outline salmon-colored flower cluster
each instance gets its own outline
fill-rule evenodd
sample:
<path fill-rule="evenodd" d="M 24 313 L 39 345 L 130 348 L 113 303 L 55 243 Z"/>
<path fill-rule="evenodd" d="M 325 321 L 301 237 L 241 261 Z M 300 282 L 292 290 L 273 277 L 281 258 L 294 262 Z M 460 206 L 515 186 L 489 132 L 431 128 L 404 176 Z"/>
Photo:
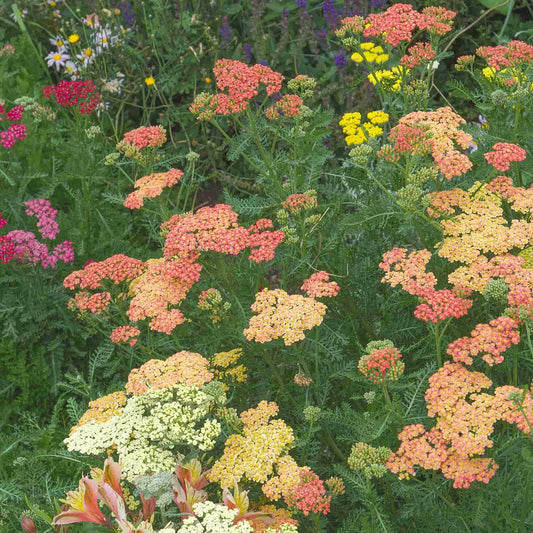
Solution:
<path fill-rule="evenodd" d="M 195 100 L 189 109 L 199 119 L 208 119 L 217 114 L 227 115 L 244 111 L 248 106 L 249 102 L 259 94 L 259 89 L 262 84 L 265 88 L 266 94 L 270 96 L 280 91 L 284 76 L 274 71 L 270 67 L 259 64 L 249 66 L 241 61 L 226 59 L 218 59 L 213 70 L 216 80 L 216 85 L 220 91 L 225 91 L 212 96 L 204 93 Z"/>
<path fill-rule="evenodd" d="M 474 480 L 488 483 L 498 468 L 491 458 L 475 457 L 494 445 L 490 439 L 496 422 L 501 420 L 516 425 L 523 432 L 530 433 L 533 413 L 528 414 L 526 419 L 523 413 L 528 413 L 527 409 L 520 410 L 509 398 L 510 393 L 520 390 L 509 386 L 495 388 L 494 396 L 480 391 L 492 386 L 492 381 L 482 373 L 469 371 L 462 364 L 446 362 L 441 369 L 429 379 L 430 385 L 425 395 L 429 416 L 436 418 L 436 426 L 428 431 L 421 425 L 406 426 L 398 437 L 402 443 L 398 451 L 389 458 L 387 466 L 392 472 L 400 474 L 400 478 L 415 475 L 414 466 L 420 466 L 427 469 L 441 470 L 446 478 L 453 479 L 455 488 L 468 488 Z M 533 400 L 530 392 L 523 394 L 518 391 L 523 407 L 533 405 Z"/>
<path fill-rule="evenodd" d="M 372 382 L 377 384 L 381 384 L 398 380 L 404 371 L 405 365 L 401 360 L 402 355 L 396 347 L 390 347 L 386 348 L 373 350 L 369 353 L 362 356 L 359 361 L 358 367 L 362 374 Z"/>
<path fill-rule="evenodd" d="M 300 114 L 300 108 L 303 104 L 303 100 L 299 95 L 292 94 L 282 96 L 273 106 L 266 109 L 265 115 L 268 119 L 272 120 L 285 117 L 294 118 Z"/>
<path fill-rule="evenodd" d="M 453 291 L 448 289 L 437 290 L 434 288 L 437 282 L 436 278 L 432 272 L 426 272 L 426 266 L 431 257 L 431 253 L 426 250 L 413 251 L 407 257 L 407 249 L 396 248 L 383 254 L 383 262 L 379 265 L 385 272 L 382 282 L 387 283 L 394 287 L 399 285 L 408 293 L 419 297 L 420 302 L 414 313 L 417 318 L 427 322 L 436 322 L 452 317 L 459 318 L 467 314 L 472 304 L 471 300 L 461 297 Z"/>
<path fill-rule="evenodd" d="M 473 139 L 471 135 L 459 129 L 460 124 L 465 124 L 465 120 L 454 112 L 450 107 L 443 107 L 433 111 L 418 111 L 407 114 L 399 120 L 398 125 L 392 128 L 388 138 L 393 144 L 384 146 L 378 154 L 388 160 L 397 161 L 404 155 L 430 155 L 435 163 L 436 167 L 443 174 L 446 179 L 462 175 L 472 168 L 472 163 L 467 156 L 456 149 L 456 143 L 463 151 L 471 144 Z"/>
<path fill-rule="evenodd" d="M 468 365 L 473 363 L 472 357 L 482 354 L 482 359 L 490 365 L 502 363 L 504 359 L 501 354 L 512 346 L 518 344 L 520 340 L 518 329 L 519 325 L 515 320 L 509 317 L 502 316 L 489 322 L 488 324 L 478 324 L 468 337 L 463 337 L 456 340 L 449 344 L 447 352 L 452 357 L 455 362 L 461 362 Z"/>
<path fill-rule="evenodd" d="M 89 402 L 89 408 L 79 420 L 77 424 L 71 428 L 70 432 L 71 436 L 79 427 L 92 421 L 98 423 L 102 423 L 117 415 L 121 414 L 124 406 L 126 405 L 126 394 L 122 391 L 118 391 Z"/>
<path fill-rule="evenodd" d="M 223 204 L 218 204 L 213 207 L 203 207 L 193 214 L 181 215 L 175 215 L 161 226 L 163 230 L 168 230 L 165 241 L 164 251 L 165 257 L 183 256 L 194 250 L 201 251 L 212 251 L 232 255 L 236 255 L 247 248 L 252 248 L 249 259 L 255 262 L 267 261 L 273 259 L 275 249 L 283 241 L 285 234 L 280 231 L 266 231 L 272 228 L 272 221 L 268 219 L 261 219 L 248 228 L 237 225 L 239 215 L 232 210 L 231 206 Z"/>
<path fill-rule="evenodd" d="M 262 343 L 281 338 L 287 346 L 305 338 L 304 331 L 311 329 L 321 324 L 326 311 L 327 307 L 313 298 L 296 295 L 290 295 L 280 289 L 265 289 L 256 295 L 256 299 L 250 308 L 258 315 L 251 317 L 248 328 L 243 332 L 247 339 Z"/>
<path fill-rule="evenodd" d="M 485 153 L 484 156 L 488 163 L 498 170 L 504 172 L 509 170 L 511 162 L 518 162 L 526 159 L 526 151 L 516 144 L 499 142 L 492 147 L 492 151 Z"/>
<path fill-rule="evenodd" d="M 154 173 L 143 177 L 137 180 L 134 185 L 135 191 L 129 194 L 124 202 L 124 206 L 130 209 L 140 209 L 144 204 L 144 199 L 157 197 L 163 192 L 164 188 L 171 187 L 175 185 L 180 180 L 183 175 L 182 171 L 178 169 L 170 169 L 169 171 L 161 173 Z"/>
<path fill-rule="evenodd" d="M 123 342 L 133 346 L 137 343 L 138 337 L 140 334 L 140 330 L 132 326 L 119 326 L 113 330 L 110 336 L 111 341 L 117 344 L 119 344 Z"/>
<path fill-rule="evenodd" d="M 138 151 L 146 147 L 155 148 L 161 147 L 166 141 L 166 132 L 162 126 L 144 126 L 125 133 L 123 141 L 128 144 L 135 147 Z"/>
<path fill-rule="evenodd" d="M 419 42 L 407 49 L 407 54 L 402 57 L 400 61 L 400 64 L 411 69 L 412 69 L 424 63 L 432 60 L 436 56 L 436 52 L 433 48 L 431 44 L 427 42 Z"/>
<path fill-rule="evenodd" d="M 310 513 L 327 515 L 330 511 L 331 496 L 326 494 L 324 483 L 312 470 L 307 471 L 301 471 L 299 483 L 291 490 L 285 499 L 286 503 L 291 507 L 295 507 L 302 512 L 306 517 Z"/>
<path fill-rule="evenodd" d="M 329 282 L 330 276 L 326 271 L 320 271 L 313 274 L 307 279 L 304 282 L 301 288 L 307 295 L 314 298 L 329 297 L 336 297 L 340 289 L 339 285 L 335 282 Z"/>
<path fill-rule="evenodd" d="M 514 40 L 504 45 L 500 45 L 492 47 L 488 46 L 479 47 L 476 51 L 477 55 L 485 59 L 490 67 L 498 71 L 505 68 L 519 68 L 524 64 L 533 62 L 533 46 L 521 41 Z"/>
<path fill-rule="evenodd" d="M 129 375 L 125 389 L 128 394 L 139 395 L 143 394 L 150 389 L 162 389 L 174 386 L 179 383 L 201 387 L 213 379 L 213 375 L 208 369 L 209 361 L 199 354 L 186 351 L 181 351 L 164 360 L 153 359 L 144 364 L 140 367 L 132 370 Z"/>
<path fill-rule="evenodd" d="M 242 434 L 233 434 L 227 439 L 222 457 L 216 462 L 208 475 L 209 480 L 220 484 L 222 488 L 231 487 L 243 479 L 260 483 L 265 483 L 273 474 L 275 464 L 283 457 L 294 440 L 293 430 L 282 420 L 278 419 L 270 420 L 278 413 L 279 407 L 273 402 L 261 401 L 257 407 L 243 412 L 240 417 L 243 424 Z"/>
<path fill-rule="evenodd" d="M 314 190 L 303 193 L 298 193 L 290 195 L 282 204 L 283 208 L 294 214 L 298 213 L 302 210 L 310 209 L 318 206 L 316 194 Z"/>
<path fill-rule="evenodd" d="M 130 284 L 130 293 L 132 297 L 127 314 L 131 322 L 151 318 L 149 327 L 153 330 L 170 334 L 175 327 L 185 321 L 184 317 L 180 309 L 169 309 L 170 306 L 179 305 L 185 298 L 192 287 L 200 278 L 202 266 L 187 257 L 183 257 L 168 261 L 163 258 L 148 260 L 146 264 L 147 268 L 134 280 Z"/>
<path fill-rule="evenodd" d="M 97 89 L 96 85 L 90 80 L 84 80 L 70 81 L 62 80 L 55 86 L 47 86 L 43 88 L 43 98 L 50 98 L 54 96 L 57 102 L 63 107 L 71 107 L 81 114 L 91 114 L 102 101 L 102 95 Z"/>
<path fill-rule="evenodd" d="M 443 35 L 452 30 L 452 22 L 456 15 L 453 11 L 440 7 L 426 7 L 420 12 L 416 11 L 411 4 L 398 3 L 392 6 L 382 13 L 369 15 L 362 23 L 355 17 L 342 20 L 343 26 L 350 26 L 350 30 L 357 34 L 362 31 L 363 37 L 381 37 L 388 45 L 397 46 L 401 43 L 411 41 L 416 30 L 427 30 L 430 34 Z"/>

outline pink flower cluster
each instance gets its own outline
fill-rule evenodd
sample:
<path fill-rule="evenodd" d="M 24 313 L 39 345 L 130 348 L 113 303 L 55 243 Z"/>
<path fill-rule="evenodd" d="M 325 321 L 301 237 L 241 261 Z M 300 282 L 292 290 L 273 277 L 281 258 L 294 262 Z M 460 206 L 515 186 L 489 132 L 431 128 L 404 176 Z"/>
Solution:
<path fill-rule="evenodd" d="M 139 150 L 146 147 L 156 148 L 160 147 L 165 143 L 167 138 L 165 130 L 162 126 L 149 126 L 147 127 L 142 127 L 129 131 L 124 134 L 124 141 L 128 144 L 133 146 Z"/>
<path fill-rule="evenodd" d="M 140 330 L 135 327 L 126 325 L 127 326 L 120 326 L 114 329 L 110 336 L 111 341 L 117 344 L 126 343 L 133 347 L 137 343 L 138 337 L 140 334 Z"/>
<path fill-rule="evenodd" d="M 261 219 L 248 228 L 237 225 L 239 215 L 232 210 L 231 206 L 224 204 L 218 204 L 213 207 L 203 207 L 193 214 L 185 215 L 175 215 L 161 226 L 163 230 L 169 230 L 165 240 L 164 251 L 165 257 L 184 256 L 193 251 L 213 251 L 230 255 L 236 255 L 247 248 L 251 248 L 249 259 L 255 262 L 268 261 L 273 259 L 276 247 L 283 241 L 285 234 L 280 231 L 267 231 L 273 228 L 272 220 L 266 219 Z"/>
<path fill-rule="evenodd" d="M 484 154 L 484 156 L 488 163 L 498 170 L 504 172 L 509 170 L 511 162 L 517 162 L 525 160 L 527 155 L 525 150 L 516 144 L 499 142 L 494 144 L 491 151 Z"/>
<path fill-rule="evenodd" d="M 307 279 L 304 282 L 301 288 L 307 295 L 314 298 L 327 297 L 336 297 L 340 289 L 339 285 L 335 282 L 329 282 L 330 277 L 328 273 L 324 271 L 320 271 L 313 274 Z"/>
<path fill-rule="evenodd" d="M 91 114 L 94 110 L 102 101 L 102 95 L 97 89 L 96 85 L 90 80 L 86 80 L 68 81 L 64 80 L 59 82 L 57 86 L 45 86 L 43 89 L 43 98 L 50 98 L 54 96 L 57 102 L 63 107 L 70 107 L 75 108 L 78 113 L 82 114 Z"/>
<path fill-rule="evenodd" d="M 40 263 L 43 268 L 56 266 L 57 260 L 66 263 L 74 261 L 74 253 L 71 241 L 66 240 L 56 245 L 50 253 L 46 244 L 39 242 L 33 232 L 18 229 L 10 231 L 7 235 L 0 237 L 0 261 L 6 263 L 15 259 L 22 263 L 29 262 L 36 265 Z M 42 199 L 26 201 L 26 215 L 38 217 L 38 229 L 42 236 L 53 241 L 59 232 L 59 227 L 55 221 L 57 210 L 53 209 L 49 201 Z M 8 223 L 0 216 L 0 228 Z"/>
<path fill-rule="evenodd" d="M 35 216 L 38 220 L 37 225 L 39 233 L 45 238 L 53 240 L 59 232 L 59 226 L 55 219 L 56 219 L 58 212 L 57 210 L 52 208 L 50 201 L 43 199 L 34 199 L 23 203 L 27 208 L 25 213 L 29 216 Z"/>
<path fill-rule="evenodd" d="M 286 503 L 291 507 L 295 507 L 302 512 L 306 517 L 310 513 L 327 515 L 330 511 L 331 496 L 326 494 L 326 490 L 323 482 L 316 473 L 311 470 L 301 468 L 299 473 L 300 479 L 299 483 L 291 489 L 285 498 Z"/>
<path fill-rule="evenodd" d="M 14 107 L 10 111 L 6 112 L 4 107 L 0 103 L 0 122 L 5 120 L 11 122 L 6 130 L 0 132 L 0 146 L 7 149 L 11 149 L 18 140 L 23 141 L 28 135 L 26 126 L 20 123 L 25 108 L 19 105 Z"/>

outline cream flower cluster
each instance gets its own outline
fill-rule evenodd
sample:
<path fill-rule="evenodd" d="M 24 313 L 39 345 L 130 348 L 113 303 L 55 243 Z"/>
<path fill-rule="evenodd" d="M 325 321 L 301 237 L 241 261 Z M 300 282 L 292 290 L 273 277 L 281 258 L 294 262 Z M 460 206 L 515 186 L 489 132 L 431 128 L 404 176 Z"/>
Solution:
<path fill-rule="evenodd" d="M 176 457 L 181 452 L 188 453 L 191 449 L 203 451 L 212 450 L 221 431 L 219 422 L 207 417 L 213 397 L 206 392 L 193 385 L 178 384 L 172 387 L 160 390 L 152 389 L 140 396 L 129 397 L 121 414 L 112 417 L 102 423 L 91 421 L 77 428 L 65 441 L 69 450 L 89 455 L 101 454 L 111 449 L 115 450 L 122 465 L 123 474 L 127 480 L 132 481 L 138 476 L 161 471 L 172 471 L 176 463 Z"/>
<path fill-rule="evenodd" d="M 239 509 L 230 509 L 223 505 L 218 505 L 209 501 L 202 503 L 198 503 L 193 506 L 193 510 L 195 515 L 185 519 L 182 526 L 177 533 L 253 533 L 253 529 L 251 525 L 247 520 L 243 520 L 234 525 L 233 523 L 236 517 L 239 513 Z"/>

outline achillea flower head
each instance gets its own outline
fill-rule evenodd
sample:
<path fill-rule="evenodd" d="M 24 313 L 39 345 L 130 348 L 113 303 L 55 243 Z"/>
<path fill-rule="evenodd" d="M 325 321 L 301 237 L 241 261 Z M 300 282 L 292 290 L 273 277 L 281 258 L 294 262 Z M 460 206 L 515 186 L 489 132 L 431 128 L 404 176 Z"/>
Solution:
<path fill-rule="evenodd" d="M 138 337 L 140 334 L 140 330 L 135 327 L 131 326 L 119 326 L 113 330 L 110 336 L 111 341 L 117 344 L 126 343 L 133 347 L 137 343 Z"/>
<path fill-rule="evenodd" d="M 399 66 L 394 66 L 389 70 L 385 69 L 377 70 L 368 74 L 367 78 L 373 85 L 377 85 L 385 91 L 390 92 L 399 92 L 403 87 L 405 78 L 410 74 L 410 69 L 409 69 L 401 65 Z"/>
<path fill-rule="evenodd" d="M 141 127 L 125 133 L 123 141 L 133 146 L 138 150 L 141 150 L 146 147 L 155 148 L 159 148 L 165 143 L 167 138 L 165 130 L 162 126 L 150 126 L 146 127 Z"/>
<path fill-rule="evenodd" d="M 153 359 L 144 364 L 140 367 L 131 371 L 125 389 L 127 393 L 135 395 L 142 395 L 150 389 L 154 390 L 172 387 L 179 383 L 201 387 L 213 379 L 213 374 L 208 371 L 209 361 L 199 354 L 186 351 L 181 351 L 164 360 Z"/>
<path fill-rule="evenodd" d="M 299 474 L 299 483 L 291 489 L 285 498 L 285 501 L 289 507 L 295 507 L 302 512 L 306 517 L 310 513 L 327 515 L 330 511 L 331 496 L 326 495 L 326 490 L 324 486 L 324 482 L 312 470 L 301 470 Z"/>
<path fill-rule="evenodd" d="M 323 271 L 313 273 L 309 278 L 305 280 L 301 288 L 307 295 L 314 298 L 329 297 L 336 297 L 340 289 L 339 285 L 335 282 L 329 282 L 329 273 Z"/>
<path fill-rule="evenodd" d="M 232 487 L 243 479 L 260 483 L 265 483 L 273 474 L 275 464 L 286 455 L 287 450 L 295 439 L 292 430 L 283 420 L 277 419 L 270 420 L 278 413 L 278 406 L 274 402 L 261 401 L 257 407 L 241 413 L 243 428 L 242 434 L 233 434 L 227 439 L 222 457 L 216 462 L 208 475 L 208 479 L 213 482 L 218 482 L 222 488 Z"/>
<path fill-rule="evenodd" d="M 99 424 L 107 421 L 116 416 L 121 414 L 124 406 L 126 405 L 126 394 L 122 391 L 118 391 L 89 402 L 88 405 L 89 408 L 80 419 L 76 425 L 71 428 L 70 435 L 71 435 L 80 427 L 90 422 L 92 423 Z"/>
<path fill-rule="evenodd" d="M 472 141 L 472 136 L 459 129 L 460 125 L 465 123 L 464 119 L 452 111 L 451 107 L 443 107 L 433 111 L 426 112 L 420 111 L 410 113 L 400 119 L 398 125 L 393 127 L 388 138 L 394 144 L 386 150 L 381 150 L 379 154 L 386 159 L 396 161 L 404 154 L 421 156 L 426 154 L 431 155 L 437 169 L 441 171 L 446 179 L 450 179 L 455 176 L 460 176 L 468 171 L 473 166 L 468 157 L 457 150 L 455 143 L 463 150 L 467 148 Z"/>
<path fill-rule="evenodd" d="M 180 180 L 183 175 L 183 171 L 176 169 L 170 169 L 169 171 L 160 173 L 154 173 L 137 179 L 134 185 L 135 191 L 129 194 L 124 202 L 124 206 L 130 209 L 138 209 L 144 205 L 144 199 L 157 197 L 163 192 L 164 188 L 173 186 Z"/>
<path fill-rule="evenodd" d="M 84 80 L 70 81 L 62 80 L 55 86 L 47 86 L 43 88 L 43 98 L 50 98 L 54 96 L 58 104 L 64 107 L 71 107 L 81 114 L 91 114 L 102 101 L 102 96 L 98 91 L 96 85 L 90 80 Z"/>
<path fill-rule="evenodd" d="M 492 47 L 488 46 L 479 47 L 476 51 L 477 55 L 485 59 L 490 67 L 498 71 L 504 68 L 512 67 L 516 69 L 522 67 L 524 64 L 533 62 L 533 46 L 521 41 L 514 40 L 504 45 L 500 45 Z"/>
<path fill-rule="evenodd" d="M 294 118 L 300 114 L 300 108 L 303 104 L 303 100 L 300 96 L 293 94 L 282 96 L 274 105 L 265 110 L 265 114 L 268 119 L 273 120 L 285 117 Z"/>
<path fill-rule="evenodd" d="M 321 324 L 326 311 L 327 307 L 313 298 L 306 297 L 299 295 L 290 295 L 280 289 L 271 290 L 266 289 L 256 294 L 256 299 L 251 308 L 257 315 L 251 317 L 248 328 L 243 332 L 247 339 L 262 343 L 268 342 L 279 338 L 283 338 L 285 345 L 288 346 L 306 337 L 303 332 Z"/>
<path fill-rule="evenodd" d="M 45 238 L 52 240 L 56 237 L 59 232 L 59 226 L 56 220 L 58 212 L 57 210 L 52 208 L 50 201 L 43 199 L 35 199 L 23 203 L 27 208 L 25 212 L 29 216 L 34 216 L 38 219 L 37 226 L 40 234 Z"/>
<path fill-rule="evenodd" d="M 372 382 L 377 384 L 381 384 L 398 380 L 404 371 L 405 365 L 401 360 L 402 355 L 396 347 L 388 347 L 387 348 L 375 349 L 368 353 L 363 355 L 359 360 L 358 367 L 362 374 Z"/>
<path fill-rule="evenodd" d="M 324 481 L 327 487 L 333 495 L 341 495 L 345 493 L 345 485 L 341 477 L 332 477 Z"/>
<path fill-rule="evenodd" d="M 402 57 L 400 61 L 401 65 L 413 69 L 418 66 L 430 61 L 437 55 L 431 44 L 427 42 L 419 42 L 407 49 L 407 54 Z"/>
<path fill-rule="evenodd" d="M 370 139 L 383 134 L 383 130 L 380 125 L 387 122 L 389 118 L 388 114 L 382 111 L 372 111 L 367 113 L 367 118 L 365 122 L 361 123 L 362 119 L 362 115 L 358 112 L 345 113 L 339 123 L 343 130 L 343 132 L 346 136 L 346 141 L 347 145 L 358 145 L 363 143 Z"/>
<path fill-rule="evenodd" d="M 520 342 L 519 329 L 519 325 L 516 321 L 509 317 L 502 316 L 491 321 L 487 324 L 478 324 L 471 333 L 470 337 L 463 337 L 452 342 L 448 345 L 447 353 L 452 356 L 454 361 L 463 363 L 469 365 L 473 363 L 472 357 L 482 354 L 482 359 L 491 366 L 502 363 L 504 358 L 501 354 L 512 346 Z"/>
<path fill-rule="evenodd" d="M 504 172 L 509 170 L 511 162 L 518 162 L 526 159 L 526 151 L 522 148 L 515 144 L 498 142 L 500 143 L 493 144 L 492 151 L 485 153 L 484 156 L 488 163 L 498 170 Z"/>

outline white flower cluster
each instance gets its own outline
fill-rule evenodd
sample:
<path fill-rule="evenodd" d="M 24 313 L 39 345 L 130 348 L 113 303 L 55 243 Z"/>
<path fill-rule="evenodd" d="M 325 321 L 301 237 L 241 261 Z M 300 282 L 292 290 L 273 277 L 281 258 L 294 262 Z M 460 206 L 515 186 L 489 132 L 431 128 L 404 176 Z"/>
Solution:
<path fill-rule="evenodd" d="M 265 529 L 265 533 L 298 533 L 298 529 L 296 525 L 290 524 L 282 524 L 276 527 Z"/>
<path fill-rule="evenodd" d="M 182 526 L 177 533 L 252 533 L 253 529 L 250 523 L 246 519 L 234 525 L 233 523 L 235 518 L 238 514 L 238 509 L 230 509 L 223 505 L 218 505 L 209 501 L 202 503 L 198 503 L 193 506 L 193 510 L 196 516 L 191 516 L 184 521 Z"/>
<path fill-rule="evenodd" d="M 122 413 L 102 423 L 91 421 L 77 428 L 72 435 L 65 440 L 68 450 L 91 455 L 101 454 L 111 449 L 115 449 L 122 467 L 123 474 L 127 480 L 134 481 L 136 477 L 150 473 L 172 471 L 177 461 L 176 457 L 181 451 L 180 446 L 190 448 L 184 450 L 185 454 L 194 450 L 208 451 L 214 447 L 216 439 L 221 431 L 221 426 L 217 421 L 207 417 L 213 397 L 194 385 L 177 384 L 173 387 L 159 390 L 149 390 L 143 395 L 129 397 Z"/>

